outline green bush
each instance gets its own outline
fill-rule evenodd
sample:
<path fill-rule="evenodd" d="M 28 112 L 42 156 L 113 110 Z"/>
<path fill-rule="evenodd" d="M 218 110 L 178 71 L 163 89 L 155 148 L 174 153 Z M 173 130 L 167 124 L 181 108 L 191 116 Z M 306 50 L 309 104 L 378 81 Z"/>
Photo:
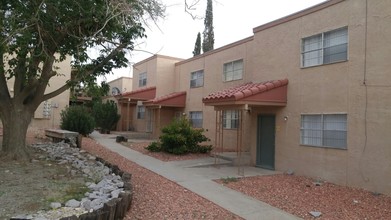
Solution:
<path fill-rule="evenodd" d="M 92 110 L 93 114 L 97 127 L 101 128 L 104 131 L 109 131 L 113 129 L 116 125 L 120 118 L 120 116 L 117 112 L 117 106 L 115 102 L 111 100 L 109 101 L 104 103 L 100 102 L 95 102 Z"/>
<path fill-rule="evenodd" d="M 94 130 L 95 124 L 94 118 L 92 116 L 88 111 L 88 109 L 82 106 L 70 106 L 61 112 L 61 126 L 60 124 L 61 129 L 77 132 L 85 136 L 89 134 Z"/>
<path fill-rule="evenodd" d="M 208 145 L 204 145 L 202 146 L 198 144 L 205 141 L 210 141 L 203 133 L 204 129 L 196 129 L 192 128 L 188 120 L 181 118 L 183 119 L 175 120 L 167 126 L 162 129 L 162 134 L 159 138 L 160 142 L 160 146 L 162 151 L 174 154 L 199 153 L 207 153 L 212 150 L 212 146 Z"/>
<path fill-rule="evenodd" d="M 144 148 L 152 152 L 160 152 L 162 150 L 160 144 L 161 143 L 159 143 L 155 141 L 153 142 L 146 147 Z"/>
<path fill-rule="evenodd" d="M 119 120 L 120 116 L 117 112 L 117 106 L 114 101 L 110 100 L 110 101 L 102 103 L 103 102 L 95 102 L 93 106 L 92 111 L 94 118 L 96 122 L 96 126 L 100 128 L 105 130 L 109 130 L 113 129 Z"/>

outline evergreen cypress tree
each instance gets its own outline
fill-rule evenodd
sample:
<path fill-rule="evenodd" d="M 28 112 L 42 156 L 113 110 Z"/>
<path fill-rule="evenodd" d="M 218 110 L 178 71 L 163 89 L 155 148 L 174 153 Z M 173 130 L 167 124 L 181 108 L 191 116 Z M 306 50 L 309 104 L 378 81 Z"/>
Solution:
<path fill-rule="evenodd" d="M 213 18 L 213 13 L 212 0 L 207 0 L 207 4 L 206 13 L 204 21 L 205 28 L 203 34 L 203 39 L 202 48 L 204 53 L 206 52 L 214 49 L 214 37 Z"/>
<path fill-rule="evenodd" d="M 200 55 L 201 51 L 201 37 L 200 32 L 198 32 L 195 44 L 194 50 L 193 52 L 193 56 L 195 56 Z"/>

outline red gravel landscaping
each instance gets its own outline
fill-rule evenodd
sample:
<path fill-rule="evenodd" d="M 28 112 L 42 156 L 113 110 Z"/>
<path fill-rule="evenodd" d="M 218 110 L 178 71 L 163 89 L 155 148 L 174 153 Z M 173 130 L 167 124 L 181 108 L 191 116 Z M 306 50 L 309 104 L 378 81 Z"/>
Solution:
<path fill-rule="evenodd" d="M 123 170 L 132 174 L 132 183 L 134 194 L 131 209 L 128 213 L 126 219 L 222 219 L 241 219 L 241 218 L 226 210 L 169 180 L 130 161 L 115 153 L 106 149 L 90 138 L 83 138 L 82 148 L 92 154 L 103 158 L 109 162 L 117 165 Z"/>
<path fill-rule="evenodd" d="M 323 214 L 316 219 L 372 219 L 376 220 L 385 219 L 391 219 L 391 197 L 383 195 L 377 195 L 364 190 L 341 186 L 325 182 L 318 184 L 312 179 L 300 176 L 280 174 L 282 175 L 261 176 L 241 178 L 236 181 L 230 181 L 224 184 L 222 180 L 216 180 L 216 181 L 230 188 L 267 203 L 273 206 L 305 219 L 315 219 L 308 212 L 317 211 Z"/>
<path fill-rule="evenodd" d="M 277 175 L 250 177 L 233 179 L 224 183 L 224 179 L 215 180 L 225 186 L 238 191 L 304 219 L 315 219 L 309 212 L 313 211 L 322 212 L 321 216 L 316 219 L 391 219 L 391 196 L 379 195 L 360 189 L 341 186 L 325 182 L 317 184 L 310 178 L 293 175 L 282 175 Z M 120 156 L 99 147 L 93 147 L 101 154 L 108 155 L 115 164 L 117 160 L 133 175 L 133 182 L 136 190 L 135 201 L 129 215 L 133 219 L 141 218 L 156 219 L 162 218 L 167 219 L 197 219 L 201 218 L 212 219 L 234 219 L 238 217 L 216 205 L 186 190 L 182 187 L 131 162 L 127 162 Z M 209 156 L 209 154 L 192 154 L 180 156 L 163 153 L 150 152 L 144 148 L 150 142 L 137 143 L 125 142 L 124 145 L 130 148 L 163 161 L 186 160 Z M 86 139 L 91 143 L 91 139 Z"/>

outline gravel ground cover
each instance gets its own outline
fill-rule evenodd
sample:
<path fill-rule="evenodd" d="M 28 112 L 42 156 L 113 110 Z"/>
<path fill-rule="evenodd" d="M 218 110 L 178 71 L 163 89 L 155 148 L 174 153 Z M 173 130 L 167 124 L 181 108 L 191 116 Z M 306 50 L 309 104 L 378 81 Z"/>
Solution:
<path fill-rule="evenodd" d="M 205 157 L 209 157 L 211 155 L 208 153 L 202 154 L 200 153 L 196 154 L 176 155 L 171 154 L 163 152 L 151 152 L 146 149 L 145 148 L 152 142 L 133 142 L 129 141 L 131 142 L 121 142 L 121 144 L 132 149 L 137 151 L 143 154 L 153 157 L 162 161 L 172 161 L 187 160 L 201 158 Z"/>
<path fill-rule="evenodd" d="M 268 176 L 247 177 L 238 179 L 232 178 L 216 180 L 216 182 L 220 183 L 230 188 L 241 192 L 252 197 L 305 219 L 316 219 L 309 213 L 313 211 L 322 213 L 318 219 L 391 219 L 391 196 L 380 195 L 360 189 L 341 186 L 325 182 L 320 183 L 310 178 L 293 175 L 272 175 Z M 144 148 L 150 143 L 148 142 L 139 143 L 123 142 L 124 145 L 142 153 L 164 161 L 195 159 L 200 157 L 209 156 L 204 154 L 191 154 L 183 156 L 179 156 L 162 153 L 158 153 L 150 152 Z"/>
<path fill-rule="evenodd" d="M 280 175 L 260 176 L 226 180 L 216 180 L 216 181 L 230 188 L 262 201 L 300 217 L 306 219 L 315 219 L 309 212 L 314 211 L 323 213 L 317 219 L 365 219 L 370 220 L 391 219 L 391 197 L 383 195 L 376 194 L 360 189 L 341 186 L 326 182 L 318 182 L 309 178 L 300 176 L 280 174 Z"/>
<path fill-rule="evenodd" d="M 117 154 L 106 149 L 90 138 L 83 138 L 82 148 L 93 154 L 103 158 L 109 162 L 117 165 L 123 170 L 132 174 L 132 183 L 134 192 L 132 205 L 131 209 L 128 213 L 126 219 L 225 219 L 241 219 L 241 218 L 188 190 L 171 181 L 128 160 Z"/>

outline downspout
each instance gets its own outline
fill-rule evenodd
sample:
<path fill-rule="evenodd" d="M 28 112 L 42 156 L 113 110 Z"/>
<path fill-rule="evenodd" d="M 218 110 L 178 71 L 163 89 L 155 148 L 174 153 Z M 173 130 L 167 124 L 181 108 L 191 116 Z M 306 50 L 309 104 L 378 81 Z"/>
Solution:
<path fill-rule="evenodd" d="M 363 149 L 361 153 L 359 164 L 359 171 L 362 178 L 365 182 L 369 182 L 369 178 L 365 176 L 364 172 L 362 168 L 362 159 L 366 150 L 368 141 L 367 133 L 368 133 L 367 123 L 368 124 L 367 120 L 368 106 L 368 95 L 367 74 L 367 53 L 368 33 L 368 0 L 366 0 L 365 3 L 365 11 L 364 42 L 364 64 L 363 79 L 362 84 L 364 87 L 365 93 L 365 97 L 364 118 L 364 144 Z"/>

